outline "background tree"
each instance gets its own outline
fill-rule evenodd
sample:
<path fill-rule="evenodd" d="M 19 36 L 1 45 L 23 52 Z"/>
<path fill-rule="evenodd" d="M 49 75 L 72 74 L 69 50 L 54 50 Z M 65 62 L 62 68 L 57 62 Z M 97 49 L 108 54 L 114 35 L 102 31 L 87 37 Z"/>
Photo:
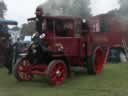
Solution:
<path fill-rule="evenodd" d="M 26 23 L 22 25 L 21 32 L 22 36 L 28 35 L 32 35 L 35 31 L 35 22 L 29 22 L 27 25 Z"/>
<path fill-rule="evenodd" d="M 3 2 L 5 1 L 0 1 L 0 18 L 4 18 L 5 12 L 7 11 L 7 7 L 5 3 Z"/>

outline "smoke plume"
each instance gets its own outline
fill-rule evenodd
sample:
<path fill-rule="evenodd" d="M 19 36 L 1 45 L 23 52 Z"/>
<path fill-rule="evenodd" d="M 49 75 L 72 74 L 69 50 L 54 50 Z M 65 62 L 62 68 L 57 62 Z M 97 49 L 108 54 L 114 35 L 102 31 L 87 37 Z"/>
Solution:
<path fill-rule="evenodd" d="M 49 1 L 44 4 L 42 4 L 39 6 L 43 8 L 46 15 L 59 16 L 57 15 L 62 16 L 60 15 L 65 16 L 78 16 L 86 18 L 86 17 L 90 16 L 90 11 L 89 4 L 90 4 L 89 0 L 47 0 Z"/>
<path fill-rule="evenodd" d="M 128 0 L 121 0 L 119 1 L 120 5 L 120 11 L 119 9 L 120 13 L 120 14 L 124 15 L 128 15 Z"/>

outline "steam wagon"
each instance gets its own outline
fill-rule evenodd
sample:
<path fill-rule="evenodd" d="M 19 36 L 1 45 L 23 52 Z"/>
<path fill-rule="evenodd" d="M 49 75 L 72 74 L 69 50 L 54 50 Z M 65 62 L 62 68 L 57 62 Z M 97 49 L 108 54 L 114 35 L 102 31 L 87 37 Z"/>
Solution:
<path fill-rule="evenodd" d="M 17 25 L 17 22 L 12 20 L 8 20 L 0 19 L 0 51 L 1 49 L 0 54 L 0 66 L 6 65 L 5 66 L 9 64 L 10 64 L 11 67 L 12 57 L 12 49 L 13 49 L 11 45 L 11 43 L 12 43 L 10 38 L 11 36 L 8 31 L 8 25 L 14 25 L 12 26 Z"/>
<path fill-rule="evenodd" d="M 47 76 L 48 80 L 50 84 L 55 86 L 63 84 L 66 79 L 70 76 L 72 71 L 73 72 L 77 70 L 76 69 L 81 71 L 85 71 L 89 74 L 94 75 L 101 74 L 105 65 L 109 51 L 109 45 L 108 47 L 109 38 L 107 38 L 107 34 L 105 32 L 101 32 L 100 29 L 101 28 L 100 23 L 97 18 L 90 18 L 87 20 L 77 17 L 52 16 L 42 16 L 43 22 L 45 26 L 43 26 L 44 33 L 40 35 L 37 33 L 32 36 L 32 42 L 28 49 L 27 53 L 21 54 L 22 57 L 18 59 L 16 64 L 14 68 L 14 74 L 16 79 L 20 81 L 23 81 L 28 80 L 26 81 L 32 80 L 33 76 L 34 75 Z M 30 22 L 36 19 L 32 18 L 28 20 L 30 21 Z"/>

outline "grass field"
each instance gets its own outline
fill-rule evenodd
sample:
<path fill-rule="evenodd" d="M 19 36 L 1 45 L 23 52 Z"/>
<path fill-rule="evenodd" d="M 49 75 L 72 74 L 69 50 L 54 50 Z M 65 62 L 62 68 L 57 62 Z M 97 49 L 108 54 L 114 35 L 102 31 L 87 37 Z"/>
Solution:
<path fill-rule="evenodd" d="M 8 71 L 4 69 L 0 69 L 0 96 L 128 96 L 128 64 L 107 64 L 106 63 L 104 72 L 101 75 L 97 76 L 91 76 L 83 74 L 75 74 L 75 76 L 66 80 L 65 84 L 62 86 L 56 87 L 52 87 L 48 85 L 46 79 L 40 78 L 39 77 L 32 81 L 28 82 L 20 82 L 16 81 L 14 77 L 12 75 L 8 75 L 7 72 Z"/>

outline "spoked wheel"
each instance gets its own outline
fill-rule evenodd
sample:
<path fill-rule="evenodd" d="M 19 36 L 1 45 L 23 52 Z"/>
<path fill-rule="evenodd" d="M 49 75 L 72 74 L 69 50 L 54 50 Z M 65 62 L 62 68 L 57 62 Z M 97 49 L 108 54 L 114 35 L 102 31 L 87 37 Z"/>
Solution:
<path fill-rule="evenodd" d="M 102 72 L 104 65 L 104 59 L 105 61 L 103 52 L 102 48 L 98 47 L 96 48 L 95 49 L 92 55 L 88 60 L 89 61 L 87 66 L 88 72 L 88 73 L 93 75 L 100 74 Z"/>
<path fill-rule="evenodd" d="M 48 69 L 48 75 L 49 83 L 54 86 L 62 85 L 66 79 L 67 77 L 67 67 L 65 63 L 61 60 L 54 60 L 49 64 Z"/>
<path fill-rule="evenodd" d="M 96 74 L 100 74 L 102 72 L 104 63 L 104 57 L 103 53 L 101 49 L 97 49 L 95 53 L 94 61 L 96 72 Z"/>
<path fill-rule="evenodd" d="M 34 75 L 30 74 L 31 69 L 30 68 L 30 64 L 29 60 L 25 59 L 26 58 L 22 58 L 18 60 L 17 61 L 17 62 L 14 68 L 14 76 L 15 76 L 17 80 L 22 81 L 28 81 L 32 80 L 33 76 Z"/>

